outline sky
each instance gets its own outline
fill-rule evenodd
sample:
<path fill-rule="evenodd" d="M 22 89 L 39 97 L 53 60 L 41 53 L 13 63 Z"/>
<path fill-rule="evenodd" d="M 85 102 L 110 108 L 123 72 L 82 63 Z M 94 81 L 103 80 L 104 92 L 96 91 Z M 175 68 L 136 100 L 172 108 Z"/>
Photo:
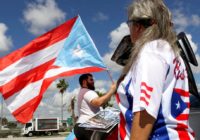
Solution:
<path fill-rule="evenodd" d="M 66 21 L 80 14 L 80 16 L 87 30 L 94 42 L 104 62 L 109 69 L 114 81 L 116 81 L 122 68 L 110 60 L 111 57 L 115 49 L 123 37 L 129 33 L 128 27 L 126 23 L 127 17 L 127 8 L 132 0 L 58 0 L 19 0 L 15 1 L 11 0 L 1 0 L 0 11 L 0 57 L 3 57 L 15 50 L 19 49 L 38 36 Z M 199 9 L 200 1 L 198 0 L 194 0 L 190 1 L 186 0 L 164 0 L 172 13 L 175 31 L 178 33 L 184 31 L 189 39 L 198 61 L 200 65 L 200 21 L 200 7 Z M 56 88 L 56 83 L 59 81 L 55 81 L 48 89 L 34 116 L 37 117 L 50 117 L 60 116 L 60 107 L 61 97 Z M 71 98 L 77 94 L 79 90 L 78 80 L 78 76 L 74 76 L 72 77 L 64 77 L 69 83 L 69 87 L 64 94 L 64 117 L 65 119 L 70 116 L 69 109 L 69 105 Z M 106 92 L 111 82 L 107 72 L 102 72 L 98 73 L 94 73 L 95 83 L 96 89 L 102 92 Z M 192 67 L 193 72 L 197 84 L 200 90 L 200 66 L 196 67 Z M 4 104 L 3 116 L 13 119 L 11 115 Z"/>

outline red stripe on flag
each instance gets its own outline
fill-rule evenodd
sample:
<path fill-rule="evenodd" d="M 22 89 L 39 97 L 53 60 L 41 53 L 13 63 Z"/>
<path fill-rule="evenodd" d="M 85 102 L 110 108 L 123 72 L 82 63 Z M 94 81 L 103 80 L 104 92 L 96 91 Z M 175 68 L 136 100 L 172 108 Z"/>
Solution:
<path fill-rule="evenodd" d="M 20 107 L 12 113 L 15 118 L 22 123 L 24 123 L 24 124 L 28 122 L 32 119 L 33 115 L 33 114 L 38 106 L 42 98 L 42 96 L 38 96 L 29 101 L 27 103 Z"/>
<path fill-rule="evenodd" d="M 151 96 L 148 94 L 147 94 L 146 90 L 141 89 L 141 93 L 143 93 L 149 100 Z"/>
<path fill-rule="evenodd" d="M 190 102 L 186 102 L 187 108 L 190 108 Z"/>
<path fill-rule="evenodd" d="M 38 51 L 48 47 L 53 44 L 68 37 L 69 34 L 77 18 L 78 17 L 75 17 L 61 25 L 46 33 L 35 39 L 23 47 L 0 59 L 0 70 L 2 70 L 8 66 L 22 58 L 31 54 Z"/>
<path fill-rule="evenodd" d="M 119 128 L 120 132 L 120 136 L 121 140 L 124 140 L 126 136 L 126 132 L 125 128 L 126 122 L 121 112 L 120 115 L 120 124 Z"/>
<path fill-rule="evenodd" d="M 185 129 L 189 128 L 185 125 L 183 124 L 177 124 L 177 126 L 176 130 L 179 136 L 179 139 L 182 140 L 190 140 L 190 138 L 187 130 Z"/>
<path fill-rule="evenodd" d="M 180 95 L 185 97 L 189 97 L 189 92 L 187 91 L 185 91 L 181 89 L 174 89 L 174 91 Z"/>
<path fill-rule="evenodd" d="M 140 96 L 140 101 L 143 101 L 148 107 L 149 102 L 145 99 L 147 98 L 141 97 Z"/>
<path fill-rule="evenodd" d="M 188 120 L 189 118 L 189 114 L 182 114 L 178 116 L 175 118 L 178 120 Z"/>
<path fill-rule="evenodd" d="M 21 90 L 26 86 L 43 78 L 46 72 L 53 63 L 54 63 L 55 59 L 53 59 L 41 65 L 26 72 L 20 75 L 13 79 L 8 83 L 0 87 L 2 94 L 5 100 L 6 99 L 8 98 L 17 92 Z M 21 84 L 18 84 L 19 83 Z"/>
<path fill-rule="evenodd" d="M 141 82 L 141 86 L 145 86 L 148 91 L 152 92 L 153 90 L 153 88 L 149 86 L 144 82 Z"/>
<path fill-rule="evenodd" d="M 116 100 L 116 101 L 119 105 L 120 99 L 118 93 L 115 94 Z"/>

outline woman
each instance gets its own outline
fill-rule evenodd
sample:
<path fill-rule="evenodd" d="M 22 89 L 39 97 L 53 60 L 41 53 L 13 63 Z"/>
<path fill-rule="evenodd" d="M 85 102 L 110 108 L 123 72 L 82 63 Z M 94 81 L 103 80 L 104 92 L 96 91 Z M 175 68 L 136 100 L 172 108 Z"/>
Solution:
<path fill-rule="evenodd" d="M 176 36 L 172 28 L 171 13 L 165 5 L 162 0 L 138 0 L 131 4 L 128 9 L 128 24 L 131 36 L 131 41 L 133 45 L 131 56 L 128 61 L 128 62 L 124 68 L 118 83 L 117 95 L 120 109 L 121 109 L 120 122 L 120 135 L 121 139 L 142 140 L 152 139 L 167 140 L 176 140 L 183 139 L 185 140 L 194 139 L 194 134 L 188 123 L 189 109 L 189 91 L 187 74 L 184 62 L 180 56 L 178 47 L 176 44 Z"/>

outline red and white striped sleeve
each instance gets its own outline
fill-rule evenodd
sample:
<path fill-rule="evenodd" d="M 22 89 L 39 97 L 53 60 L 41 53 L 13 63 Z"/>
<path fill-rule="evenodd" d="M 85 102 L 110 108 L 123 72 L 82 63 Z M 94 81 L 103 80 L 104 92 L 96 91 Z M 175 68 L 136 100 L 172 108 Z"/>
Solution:
<path fill-rule="evenodd" d="M 168 68 L 168 66 L 166 62 L 161 56 L 156 54 L 152 52 L 142 52 L 137 62 L 136 67 L 134 74 L 132 74 L 132 79 L 136 79 L 133 81 L 134 95 L 133 108 L 133 112 L 135 112 L 145 110 L 149 113 L 152 117 L 157 118 L 158 113 L 161 102 L 162 96 L 163 87 Z"/>

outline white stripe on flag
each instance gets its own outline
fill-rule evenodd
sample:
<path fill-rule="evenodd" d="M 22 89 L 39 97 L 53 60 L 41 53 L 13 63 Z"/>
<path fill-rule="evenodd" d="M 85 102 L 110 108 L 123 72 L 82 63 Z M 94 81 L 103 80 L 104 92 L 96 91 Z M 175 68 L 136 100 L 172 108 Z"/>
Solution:
<path fill-rule="evenodd" d="M 127 134 L 124 140 L 129 140 L 130 139 L 128 135 Z"/>
<path fill-rule="evenodd" d="M 44 78 L 46 79 L 52 77 L 53 77 L 64 72 L 75 70 L 82 69 L 83 67 L 72 67 L 74 68 L 70 67 L 58 67 L 60 68 L 51 69 L 48 71 L 46 73 Z M 87 66 L 86 66 L 83 68 L 87 68 Z M 90 67 L 89 65 L 88 67 Z"/>
<path fill-rule="evenodd" d="M 7 99 L 6 102 L 8 108 L 11 112 L 11 113 L 13 112 L 22 106 L 29 101 L 35 97 L 39 95 L 41 85 L 42 85 L 43 80 L 44 79 L 40 80 L 34 83 L 32 83 L 28 85 L 20 91 L 16 93 Z"/>
<path fill-rule="evenodd" d="M 22 58 L 16 62 L 6 68 L 0 72 L 0 86 L 2 86 L 10 81 L 19 75 L 36 67 L 41 65 L 50 60 L 54 59 L 58 55 L 60 51 L 63 47 L 63 45 L 65 41 L 65 39 L 62 40 L 50 46 L 49 47 L 42 50 L 36 52 L 28 56 Z M 17 73 L 16 71 L 17 68 Z M 33 63 L 30 63 L 31 62 Z M 16 74 L 13 74 L 14 73 Z"/>

